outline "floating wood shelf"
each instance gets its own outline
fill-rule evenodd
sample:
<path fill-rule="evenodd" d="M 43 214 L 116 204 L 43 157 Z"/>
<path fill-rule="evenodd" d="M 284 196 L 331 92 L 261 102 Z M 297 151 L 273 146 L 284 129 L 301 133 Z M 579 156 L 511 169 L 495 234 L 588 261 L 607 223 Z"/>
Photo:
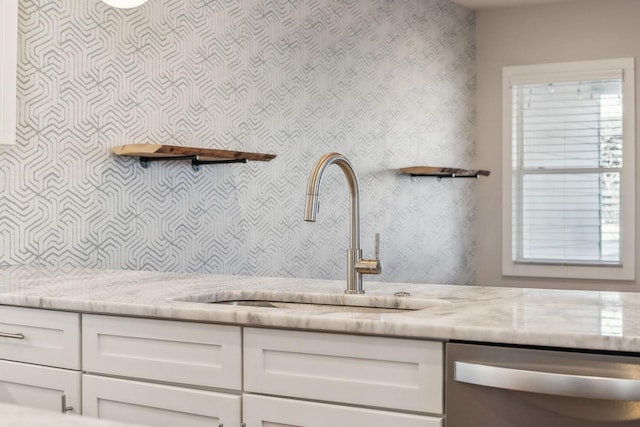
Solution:
<path fill-rule="evenodd" d="M 485 170 L 472 170 L 453 168 L 445 167 L 423 166 L 417 166 L 415 167 L 408 167 L 399 169 L 402 173 L 411 175 L 413 177 L 419 176 L 443 178 L 477 178 L 480 176 L 489 176 L 491 171 Z"/>
<path fill-rule="evenodd" d="M 200 165 L 210 164 L 233 163 L 245 163 L 249 160 L 254 161 L 270 161 L 277 156 L 273 154 L 269 154 L 213 149 L 178 146 L 154 144 L 131 144 L 113 147 L 112 151 L 117 155 L 139 157 L 141 165 L 146 169 L 151 161 L 184 160 L 191 160 L 192 167 L 197 171 Z"/>

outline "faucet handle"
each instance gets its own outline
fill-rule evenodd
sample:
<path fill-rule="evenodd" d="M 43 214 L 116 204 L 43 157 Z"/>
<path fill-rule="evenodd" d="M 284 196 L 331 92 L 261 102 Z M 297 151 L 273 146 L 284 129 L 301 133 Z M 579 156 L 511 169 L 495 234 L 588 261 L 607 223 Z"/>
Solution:
<path fill-rule="evenodd" d="M 376 232 L 375 237 L 375 259 L 359 259 L 355 266 L 356 271 L 361 274 L 375 274 L 377 275 L 382 273 L 383 266 L 380 260 L 380 234 Z"/>

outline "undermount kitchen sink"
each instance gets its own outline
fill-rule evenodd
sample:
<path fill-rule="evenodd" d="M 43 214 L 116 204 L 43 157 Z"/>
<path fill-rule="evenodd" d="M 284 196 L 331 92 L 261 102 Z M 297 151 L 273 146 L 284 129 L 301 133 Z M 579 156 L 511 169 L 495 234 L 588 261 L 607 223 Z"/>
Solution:
<path fill-rule="evenodd" d="M 232 300 L 230 301 L 221 301 L 211 302 L 214 304 L 222 304 L 240 306 L 262 307 L 301 310 L 306 310 L 326 312 L 347 312 L 370 313 L 393 313 L 409 311 L 414 309 L 391 308 L 381 307 L 355 306 L 347 305 L 322 304 L 274 301 L 254 300 Z"/>
<path fill-rule="evenodd" d="M 239 307 L 245 307 L 273 309 L 282 309 L 317 312 L 385 313 L 401 313 L 450 304 L 452 302 L 436 299 L 414 298 L 407 296 L 380 296 L 337 294 L 302 293 L 258 290 L 241 290 L 237 291 L 223 291 L 173 299 L 177 301 L 217 305 L 229 305 Z"/>

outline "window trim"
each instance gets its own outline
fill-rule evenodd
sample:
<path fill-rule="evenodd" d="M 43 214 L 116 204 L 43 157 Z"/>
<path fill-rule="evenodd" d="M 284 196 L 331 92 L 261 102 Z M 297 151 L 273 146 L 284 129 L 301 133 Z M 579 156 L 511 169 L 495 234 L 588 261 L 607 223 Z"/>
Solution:
<path fill-rule="evenodd" d="M 507 276 L 609 280 L 635 280 L 635 118 L 635 74 L 634 57 L 614 59 L 503 67 L 502 84 L 502 162 L 503 170 L 502 193 L 502 275 Z M 621 266 L 594 265 L 519 263 L 513 261 L 512 256 L 512 121 L 512 105 L 511 86 L 519 84 L 552 83 L 585 80 L 598 80 L 604 78 L 622 78 L 623 108 L 623 168 L 621 176 Z"/>

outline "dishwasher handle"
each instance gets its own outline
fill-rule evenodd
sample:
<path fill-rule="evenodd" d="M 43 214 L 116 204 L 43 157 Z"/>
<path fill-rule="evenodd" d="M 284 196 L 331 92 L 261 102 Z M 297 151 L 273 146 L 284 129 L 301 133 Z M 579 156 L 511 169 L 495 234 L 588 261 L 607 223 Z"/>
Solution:
<path fill-rule="evenodd" d="M 640 401 L 640 380 L 578 375 L 533 371 L 454 361 L 454 379 L 459 382 L 501 389 L 570 397 L 626 401 Z"/>

